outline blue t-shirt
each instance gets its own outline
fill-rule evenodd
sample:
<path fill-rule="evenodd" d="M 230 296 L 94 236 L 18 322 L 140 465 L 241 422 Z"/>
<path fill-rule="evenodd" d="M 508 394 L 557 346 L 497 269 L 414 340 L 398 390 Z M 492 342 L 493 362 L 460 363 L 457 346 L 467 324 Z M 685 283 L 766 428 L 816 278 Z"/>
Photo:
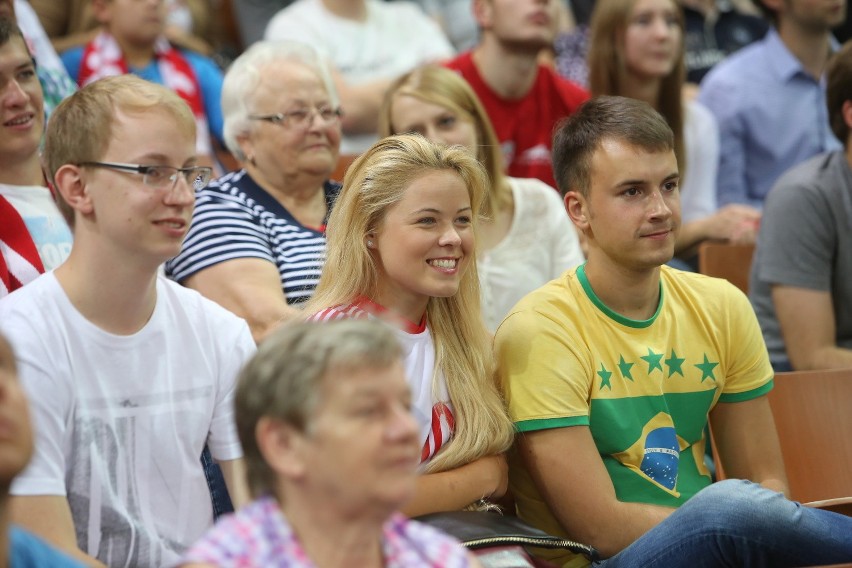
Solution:
<path fill-rule="evenodd" d="M 204 111 L 212 135 L 224 146 L 223 131 L 223 118 L 221 108 L 221 94 L 223 79 L 223 74 L 217 65 L 209 58 L 190 51 L 180 50 L 194 72 L 200 88 Z M 73 81 L 79 83 L 79 75 L 85 47 L 79 46 L 63 52 L 60 57 Z M 130 67 L 130 72 L 144 79 L 161 85 L 165 85 L 155 58 L 149 64 L 141 68 Z"/>
<path fill-rule="evenodd" d="M 10 552 L 9 559 L 11 568 L 42 568 L 46 567 L 57 568 L 82 568 L 82 564 L 64 554 L 59 552 L 40 539 L 18 527 L 14 526 L 9 528 L 10 546 Z"/>

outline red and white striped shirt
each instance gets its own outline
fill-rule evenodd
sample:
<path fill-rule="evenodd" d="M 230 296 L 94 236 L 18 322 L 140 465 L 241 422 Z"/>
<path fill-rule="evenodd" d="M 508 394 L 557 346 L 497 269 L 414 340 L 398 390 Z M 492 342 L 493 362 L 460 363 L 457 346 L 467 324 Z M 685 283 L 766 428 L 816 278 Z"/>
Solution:
<path fill-rule="evenodd" d="M 440 449 L 451 440 L 455 427 L 455 421 L 444 374 L 439 368 L 436 375 L 435 348 L 425 317 L 419 324 L 409 323 L 404 329 L 394 328 L 403 349 L 405 371 L 412 393 L 412 411 L 418 424 L 420 438 L 423 442 L 421 454 L 421 470 Z M 339 305 L 325 309 L 311 316 L 310 320 L 319 322 L 346 319 L 361 319 L 373 317 L 381 319 L 381 314 L 387 312 L 385 308 L 367 299 L 361 299 L 349 305 Z"/>

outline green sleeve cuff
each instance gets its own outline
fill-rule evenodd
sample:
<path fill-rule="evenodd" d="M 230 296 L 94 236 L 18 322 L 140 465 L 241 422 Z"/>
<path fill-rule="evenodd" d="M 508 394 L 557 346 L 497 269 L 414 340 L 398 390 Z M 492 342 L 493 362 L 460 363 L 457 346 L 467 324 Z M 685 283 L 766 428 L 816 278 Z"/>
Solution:
<path fill-rule="evenodd" d="M 743 392 L 735 393 L 724 393 L 720 395 L 719 402 L 729 403 L 734 402 L 741 402 L 754 399 L 766 394 L 771 391 L 774 385 L 774 379 L 770 379 L 768 382 L 758 388 Z"/>
<path fill-rule="evenodd" d="M 572 426 L 588 426 L 590 423 L 588 416 L 578 416 L 576 417 L 548 418 L 549 419 L 534 419 L 515 422 L 515 427 L 518 432 L 527 432 L 557 428 Z"/>

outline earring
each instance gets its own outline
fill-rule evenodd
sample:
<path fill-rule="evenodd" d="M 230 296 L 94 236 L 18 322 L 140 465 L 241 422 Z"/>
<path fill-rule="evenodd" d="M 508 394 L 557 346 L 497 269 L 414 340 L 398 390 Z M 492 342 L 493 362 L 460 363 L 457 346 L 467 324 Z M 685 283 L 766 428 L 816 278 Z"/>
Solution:
<path fill-rule="evenodd" d="M 372 240 L 367 240 L 367 247 L 370 248 L 374 248 L 374 244 Z"/>

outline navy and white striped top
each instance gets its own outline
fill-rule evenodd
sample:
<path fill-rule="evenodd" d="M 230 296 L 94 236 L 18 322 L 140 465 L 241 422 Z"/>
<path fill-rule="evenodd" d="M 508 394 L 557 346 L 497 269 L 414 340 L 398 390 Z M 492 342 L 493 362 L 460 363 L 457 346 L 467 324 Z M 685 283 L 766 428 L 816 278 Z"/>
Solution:
<path fill-rule="evenodd" d="M 259 258 L 274 263 L 280 272 L 282 288 L 288 304 L 296 304 L 308 300 L 319 281 L 325 254 L 324 227 L 314 228 L 303 226 L 271 195 L 257 184 L 244 169 L 221 177 L 196 193 L 196 204 L 191 225 L 180 254 L 166 263 L 166 274 L 179 282 L 209 267 L 225 261 L 242 258 Z M 327 181 L 323 186 L 329 213 L 341 187 L 337 182 Z"/>

